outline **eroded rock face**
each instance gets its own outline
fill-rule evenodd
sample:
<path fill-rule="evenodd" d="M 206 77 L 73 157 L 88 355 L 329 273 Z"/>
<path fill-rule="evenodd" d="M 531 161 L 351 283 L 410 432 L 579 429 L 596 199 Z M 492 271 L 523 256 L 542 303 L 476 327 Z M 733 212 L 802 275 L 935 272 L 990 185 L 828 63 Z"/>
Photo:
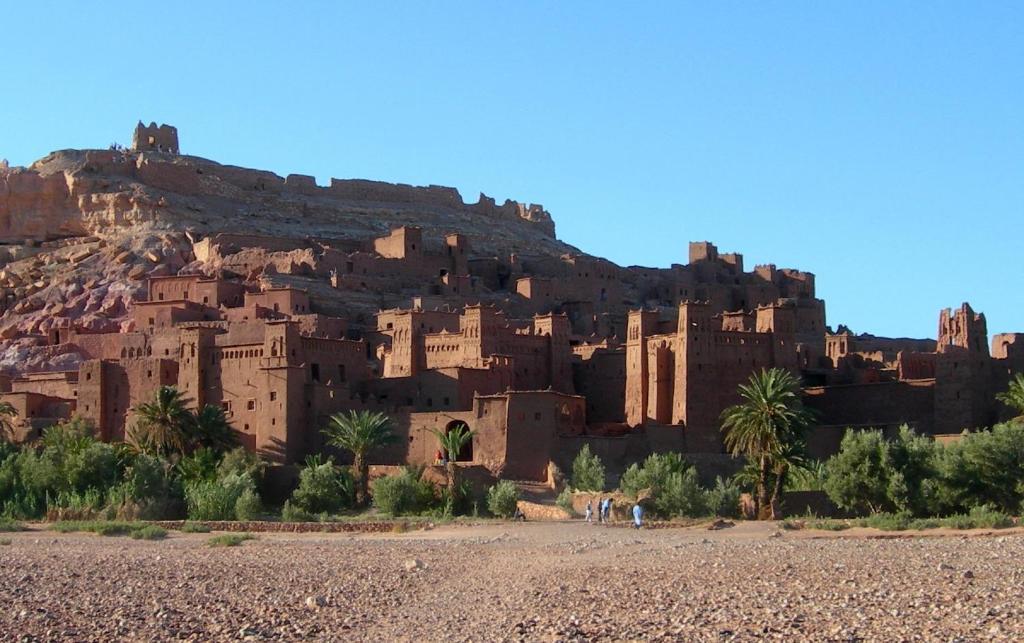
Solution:
<path fill-rule="evenodd" d="M 221 165 L 208 160 L 149 150 L 134 151 L 118 150 L 66 150 L 53 153 L 28 168 L 0 168 L 0 239 L 10 242 L 51 239 L 72 235 L 104 234 L 112 227 L 127 227 L 143 224 L 177 228 L 186 225 L 203 234 L 223 231 L 284 236 L 312 236 L 332 239 L 367 240 L 398 224 L 422 227 L 426 236 L 441 235 L 457 230 L 470 237 L 478 250 L 523 249 L 556 256 L 573 249 L 556 241 L 553 220 L 542 206 L 507 200 L 501 205 L 483 194 L 477 203 L 465 204 L 456 189 L 437 186 L 422 187 L 373 181 L 332 179 L 329 187 L 318 187 L 311 177 L 292 175 L 285 179 L 269 172 Z"/>

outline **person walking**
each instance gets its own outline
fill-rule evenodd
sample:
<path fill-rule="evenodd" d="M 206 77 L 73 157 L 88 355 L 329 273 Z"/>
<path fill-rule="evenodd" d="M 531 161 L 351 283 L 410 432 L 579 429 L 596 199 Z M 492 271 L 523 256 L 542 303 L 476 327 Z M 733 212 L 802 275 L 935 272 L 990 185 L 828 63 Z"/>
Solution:
<path fill-rule="evenodd" d="M 634 505 L 632 509 L 633 518 L 634 524 L 634 529 L 639 529 L 642 527 L 643 513 L 643 508 L 638 500 Z"/>
<path fill-rule="evenodd" d="M 605 520 L 605 514 L 604 510 L 606 502 L 606 498 L 599 498 L 598 508 L 599 522 L 604 524 Z"/>
<path fill-rule="evenodd" d="M 592 522 L 592 516 L 593 510 L 592 505 L 592 501 L 588 500 L 585 510 L 585 522 L 590 523 Z"/>
<path fill-rule="evenodd" d="M 612 497 L 608 497 L 605 502 L 604 513 L 604 518 L 606 523 L 611 523 L 611 514 L 613 499 Z"/>

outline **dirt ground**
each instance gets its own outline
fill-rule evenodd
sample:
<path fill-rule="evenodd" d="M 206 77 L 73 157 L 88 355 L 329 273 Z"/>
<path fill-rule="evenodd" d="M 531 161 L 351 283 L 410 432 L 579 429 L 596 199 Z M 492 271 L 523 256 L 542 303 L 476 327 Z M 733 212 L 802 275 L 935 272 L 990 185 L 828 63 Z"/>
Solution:
<path fill-rule="evenodd" d="M 867 530 L 836 533 L 780 530 L 776 525 L 744 523 L 718 531 L 696 528 L 641 530 L 574 523 L 492 523 L 476 526 L 449 526 L 400 534 L 264 534 L 235 548 L 208 548 L 210 535 L 171 533 L 166 540 L 151 542 L 86 534 L 58 534 L 40 529 L 0 536 L 11 544 L 0 545 L 0 640 L 400 640 L 406 641 L 597 640 L 1019 640 L 1024 633 L 1024 536 L 1018 531 L 876 538 Z"/>

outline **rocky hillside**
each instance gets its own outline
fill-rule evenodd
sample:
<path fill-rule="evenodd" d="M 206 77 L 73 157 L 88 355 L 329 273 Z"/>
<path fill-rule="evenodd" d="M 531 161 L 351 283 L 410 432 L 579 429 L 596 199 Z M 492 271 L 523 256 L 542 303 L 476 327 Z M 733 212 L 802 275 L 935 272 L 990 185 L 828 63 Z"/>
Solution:
<path fill-rule="evenodd" d="M 0 164 L 0 372 L 73 368 L 78 356 L 59 354 L 64 348 L 46 345 L 46 337 L 53 329 L 72 326 L 88 331 L 124 330 L 132 298 L 142 294 L 146 278 L 183 272 L 215 272 L 220 266 L 207 266 L 195 256 L 196 243 L 221 233 L 262 235 L 316 248 L 355 247 L 404 224 L 422 227 L 425 242 L 440 243 L 444 234 L 457 231 L 467 236 L 476 256 L 506 257 L 517 252 L 554 256 L 579 252 L 556 239 L 552 217 L 540 206 L 507 201 L 500 205 L 482 194 L 477 203 L 465 204 L 456 189 L 436 186 L 417 187 L 362 180 L 332 180 L 330 186 L 318 187 L 312 177 L 293 175 L 284 178 L 268 172 L 223 165 L 208 160 L 160 150 L 67 150 L 55 152 L 25 168 Z M 349 297 L 370 312 L 381 303 L 379 296 Z M 302 285 L 330 291 L 321 278 Z M 340 303 L 326 312 L 345 312 Z"/>

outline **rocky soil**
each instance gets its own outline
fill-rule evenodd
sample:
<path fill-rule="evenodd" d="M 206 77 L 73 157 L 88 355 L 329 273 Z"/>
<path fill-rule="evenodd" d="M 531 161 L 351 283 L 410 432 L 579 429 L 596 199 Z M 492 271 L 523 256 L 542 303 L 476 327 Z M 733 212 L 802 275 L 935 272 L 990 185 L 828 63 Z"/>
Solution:
<path fill-rule="evenodd" d="M 443 640 L 865 640 L 1015 640 L 1023 630 L 1024 535 L 871 538 L 848 533 L 779 532 L 774 526 L 741 524 L 718 532 L 695 528 L 639 531 L 573 523 L 503 523 L 396 534 L 265 534 L 236 548 L 208 548 L 206 534 L 173 534 L 162 543 L 36 531 L 4 535 L 12 543 L 0 546 L 0 640 Z"/>

